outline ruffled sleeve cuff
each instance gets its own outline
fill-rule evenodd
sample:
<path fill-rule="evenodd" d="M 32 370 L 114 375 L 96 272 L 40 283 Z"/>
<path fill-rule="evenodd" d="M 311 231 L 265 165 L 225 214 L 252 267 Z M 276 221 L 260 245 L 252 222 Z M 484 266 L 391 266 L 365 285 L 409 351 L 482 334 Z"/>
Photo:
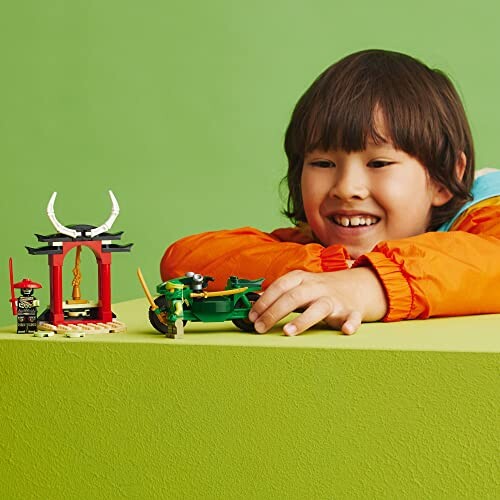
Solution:
<path fill-rule="evenodd" d="M 346 250 L 343 246 L 339 245 L 332 245 L 321 250 L 320 255 L 320 259 L 321 267 L 323 272 L 329 272 L 343 270 L 348 269 L 347 258 L 348 260 L 349 256 Z"/>
<path fill-rule="evenodd" d="M 370 267 L 375 271 L 382 283 L 388 300 L 388 309 L 386 314 L 382 321 L 388 322 L 410 319 L 413 305 L 413 294 L 409 283 L 403 271 L 398 264 L 394 262 L 381 253 L 375 252 L 370 252 L 358 258 L 355 262 L 352 267 Z"/>

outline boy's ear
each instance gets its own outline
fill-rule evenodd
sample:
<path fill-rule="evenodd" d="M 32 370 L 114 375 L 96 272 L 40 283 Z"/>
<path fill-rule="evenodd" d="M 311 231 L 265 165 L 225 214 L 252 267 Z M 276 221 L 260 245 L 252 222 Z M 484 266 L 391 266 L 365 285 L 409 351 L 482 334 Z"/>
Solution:
<path fill-rule="evenodd" d="M 464 152 L 461 152 L 455 168 L 458 180 L 462 180 L 464 175 L 467 163 L 467 158 Z"/>
<path fill-rule="evenodd" d="M 441 206 L 448 202 L 452 198 L 452 194 L 446 187 L 441 184 L 436 183 L 434 187 L 434 191 L 433 195 L 432 204 L 434 206 Z M 457 178 L 461 180 L 464 175 L 467 162 L 466 154 L 462 151 L 455 167 Z"/>

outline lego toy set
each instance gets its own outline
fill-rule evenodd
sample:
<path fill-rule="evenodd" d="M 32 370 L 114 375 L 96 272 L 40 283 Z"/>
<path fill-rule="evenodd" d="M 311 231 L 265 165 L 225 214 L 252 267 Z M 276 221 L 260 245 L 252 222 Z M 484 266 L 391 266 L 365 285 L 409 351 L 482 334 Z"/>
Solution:
<path fill-rule="evenodd" d="M 261 290 L 263 279 L 253 280 L 242 279 L 234 276 L 228 278 L 224 291 L 208 292 L 204 290 L 214 278 L 189 272 L 185 276 L 169 280 L 157 286 L 158 297 L 153 299 L 139 268 L 137 274 L 150 305 L 149 318 L 153 327 L 170 338 L 182 338 L 184 333 L 184 326 L 188 321 L 197 322 L 220 322 L 231 320 L 235 326 L 246 332 L 255 332 L 254 325 L 247 318 L 253 303 L 260 297 L 257 292 Z"/>
<path fill-rule="evenodd" d="M 111 309 L 111 254 L 115 252 L 130 252 L 132 244 L 124 245 L 115 244 L 124 232 L 108 233 L 119 213 L 119 205 L 113 193 L 109 191 L 112 204 L 112 212 L 106 222 L 99 226 L 81 225 L 63 226 L 55 216 L 54 205 L 57 193 L 53 193 L 47 207 L 47 215 L 58 233 L 44 236 L 36 234 L 37 240 L 48 245 L 38 248 L 26 247 L 30 255 L 47 255 L 50 275 L 50 306 L 37 318 L 37 308 L 40 302 L 33 296 L 33 290 L 42 286 L 26 278 L 15 284 L 11 258 L 9 262 L 11 287 L 11 299 L 13 313 L 17 316 L 17 333 L 32 333 L 37 336 L 51 336 L 54 332 L 64 334 L 69 337 L 80 337 L 88 333 L 120 332 L 126 329 L 125 324 L 117 320 Z M 82 300 L 80 292 L 81 273 L 80 268 L 80 258 L 82 246 L 89 248 L 95 256 L 98 269 L 98 301 Z M 72 283 L 73 287 L 71 299 L 63 300 L 62 271 L 66 255 L 75 248 L 76 254 Z M 21 288 L 21 294 L 16 300 L 14 288 Z"/>
<path fill-rule="evenodd" d="M 121 332 L 126 330 L 126 325 L 115 317 L 111 309 L 111 254 L 117 252 L 130 252 L 133 244 L 123 245 L 117 244 L 124 232 L 112 233 L 108 232 L 119 214 L 119 205 L 113 193 L 109 191 L 112 204 L 111 216 L 99 227 L 84 224 L 65 226 L 58 221 L 55 214 L 54 205 L 57 193 L 52 194 L 47 207 L 47 214 L 57 232 L 49 235 L 36 235 L 37 239 L 47 245 L 38 248 L 26 247 L 30 255 L 47 255 L 50 275 L 50 299 L 48 308 L 38 316 L 37 311 L 40 304 L 34 295 L 34 290 L 43 286 L 27 278 L 15 284 L 12 257 L 9 262 L 12 313 L 17 316 L 17 333 L 28 333 L 40 337 L 48 337 L 58 333 L 71 337 L 83 337 L 87 333 Z M 231 320 L 235 326 L 246 332 L 255 332 L 254 325 L 247 318 L 253 304 L 259 297 L 263 279 L 253 280 L 244 279 L 233 276 L 229 277 L 224 291 L 206 292 L 207 285 L 214 278 L 190 272 L 184 276 L 166 281 L 157 286 L 158 295 L 154 300 L 139 269 L 138 276 L 150 305 L 149 319 L 153 327 L 170 338 L 182 338 L 187 321 L 198 322 L 221 322 Z M 98 301 L 82 299 L 80 285 L 82 277 L 80 265 L 82 247 L 88 247 L 96 257 L 98 276 Z M 68 252 L 75 249 L 71 299 L 63 299 L 63 265 Z M 20 289 L 20 295 L 16 298 L 15 289 Z"/>

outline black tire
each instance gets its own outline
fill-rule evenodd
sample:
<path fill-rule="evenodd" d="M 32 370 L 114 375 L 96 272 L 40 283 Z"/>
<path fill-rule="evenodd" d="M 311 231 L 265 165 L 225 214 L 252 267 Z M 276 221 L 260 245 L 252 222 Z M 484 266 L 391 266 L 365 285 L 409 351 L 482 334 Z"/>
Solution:
<path fill-rule="evenodd" d="M 152 326 L 158 331 L 165 334 L 168 333 L 167 325 L 161 322 L 157 314 L 149 308 L 149 319 Z M 159 295 L 154 301 L 157 306 L 164 311 L 167 309 L 167 301 L 164 295 Z M 183 320 L 183 327 L 189 322 L 187 320 Z M 188 309 L 188 308 L 184 303 L 184 309 Z"/>
<path fill-rule="evenodd" d="M 157 314 L 149 308 L 149 319 L 152 326 L 159 332 L 164 334 L 168 333 L 167 325 L 161 322 Z M 166 299 L 163 295 L 159 295 L 154 301 L 157 306 L 162 310 L 166 310 Z"/>
<path fill-rule="evenodd" d="M 243 331 L 250 333 L 256 333 L 254 323 L 245 318 L 232 319 L 233 324 Z M 260 295 L 254 292 L 250 292 L 246 294 L 246 296 L 252 305 L 259 299 Z M 234 308 L 244 307 L 241 297 L 236 304 Z"/>

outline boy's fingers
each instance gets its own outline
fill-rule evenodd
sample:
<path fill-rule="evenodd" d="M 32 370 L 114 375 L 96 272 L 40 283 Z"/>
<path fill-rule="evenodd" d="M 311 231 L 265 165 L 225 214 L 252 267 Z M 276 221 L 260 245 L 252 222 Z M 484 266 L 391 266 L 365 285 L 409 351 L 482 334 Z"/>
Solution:
<path fill-rule="evenodd" d="M 291 336 L 298 335 L 317 323 L 324 319 L 328 316 L 331 315 L 335 307 L 334 301 L 329 297 L 320 297 L 311 304 L 305 311 L 292 321 L 286 324 L 283 328 L 285 335 Z"/>
<path fill-rule="evenodd" d="M 358 311 L 348 311 L 348 312 L 344 309 L 341 314 L 330 314 L 325 320 L 326 324 L 332 328 L 336 330 L 340 330 L 343 334 L 350 335 L 356 332 L 359 328 L 362 323 L 362 314 Z"/>
<path fill-rule="evenodd" d="M 359 328 L 362 322 L 362 317 L 360 311 L 352 311 L 347 317 L 341 328 L 342 333 L 347 334 L 345 335 L 350 335 L 356 332 Z"/>
<path fill-rule="evenodd" d="M 291 290 L 299 287 L 303 281 L 304 271 L 293 271 L 278 279 L 269 286 L 253 306 L 249 315 L 249 320 L 254 321 L 257 319 L 277 301 L 281 297 Z"/>
<path fill-rule="evenodd" d="M 314 287 L 304 285 L 300 287 L 296 287 L 280 296 L 255 320 L 255 328 L 258 333 L 264 333 L 279 321 L 284 318 L 289 314 L 304 306 L 308 306 L 318 298 L 313 295 L 318 292 Z M 321 319 L 333 310 L 330 308 Z"/>

